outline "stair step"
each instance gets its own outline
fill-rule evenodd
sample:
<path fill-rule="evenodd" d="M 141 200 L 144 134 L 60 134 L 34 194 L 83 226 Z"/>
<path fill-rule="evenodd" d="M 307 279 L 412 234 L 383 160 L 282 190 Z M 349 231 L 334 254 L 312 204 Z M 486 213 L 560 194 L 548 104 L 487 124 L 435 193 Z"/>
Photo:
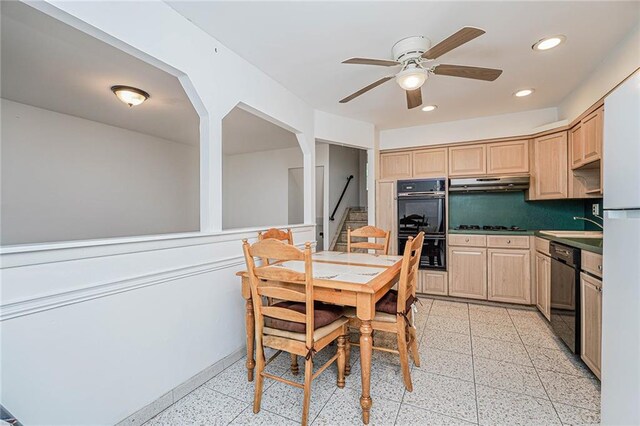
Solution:
<path fill-rule="evenodd" d="M 349 227 L 353 230 L 367 225 L 369 223 L 365 220 L 346 220 L 343 229 L 345 232 Z"/>
<path fill-rule="evenodd" d="M 337 241 L 338 243 L 342 243 L 346 244 L 347 242 L 347 231 L 343 229 L 340 234 Z M 352 242 L 360 242 L 367 241 L 367 238 L 357 237 L 352 237 Z"/>
<path fill-rule="evenodd" d="M 368 221 L 368 212 L 366 211 L 350 211 L 347 218 L 348 221 Z"/>

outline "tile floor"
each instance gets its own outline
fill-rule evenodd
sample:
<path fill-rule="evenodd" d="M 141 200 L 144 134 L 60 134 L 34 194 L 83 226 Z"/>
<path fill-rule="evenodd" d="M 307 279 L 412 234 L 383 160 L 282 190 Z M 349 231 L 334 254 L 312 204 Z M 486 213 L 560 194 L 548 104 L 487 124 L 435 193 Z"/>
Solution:
<path fill-rule="evenodd" d="M 573 357 L 553 334 L 537 311 L 512 309 L 423 298 L 416 321 L 420 339 L 421 368 L 412 367 L 413 392 L 405 392 L 396 355 L 383 352 L 373 352 L 371 425 L 458 425 L 469 424 L 492 425 L 582 425 L 599 423 L 600 383 L 581 362 Z M 271 380 L 266 380 L 261 412 L 256 415 L 252 413 L 253 384 L 246 381 L 245 359 L 242 359 L 149 421 L 146 425 L 174 425 L 191 424 L 214 425 L 293 425 L 300 423 L 302 390 Z M 309 423 L 316 425 L 361 425 L 359 400 L 360 392 L 360 371 L 358 347 L 352 349 L 352 371 L 343 390 L 335 385 L 335 367 L 328 369 L 313 382 Z M 303 377 L 290 374 L 288 354 L 282 354 L 266 368 L 271 372 L 299 382 Z M 335 347 L 328 347 L 316 356 L 319 366 L 335 351 Z M 381 334 L 375 336 L 375 345 L 394 346 L 394 341 Z"/>

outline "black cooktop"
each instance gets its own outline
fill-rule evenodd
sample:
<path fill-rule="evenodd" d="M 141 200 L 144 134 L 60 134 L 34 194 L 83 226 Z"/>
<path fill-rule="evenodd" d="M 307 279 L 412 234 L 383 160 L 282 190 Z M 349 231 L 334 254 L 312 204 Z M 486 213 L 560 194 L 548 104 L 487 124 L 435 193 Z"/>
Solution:
<path fill-rule="evenodd" d="M 516 226 L 491 225 L 486 225 L 482 226 L 476 225 L 464 225 L 464 224 L 457 227 L 453 229 L 458 230 L 487 230 L 496 231 L 500 230 L 511 231 L 525 231 L 527 230 Z"/>

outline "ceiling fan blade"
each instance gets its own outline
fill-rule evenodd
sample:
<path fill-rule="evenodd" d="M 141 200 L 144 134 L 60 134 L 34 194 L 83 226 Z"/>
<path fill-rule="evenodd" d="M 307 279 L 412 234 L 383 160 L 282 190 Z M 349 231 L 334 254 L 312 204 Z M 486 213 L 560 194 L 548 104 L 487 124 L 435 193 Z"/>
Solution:
<path fill-rule="evenodd" d="M 443 75 L 489 81 L 494 81 L 501 75 L 503 71 L 498 69 L 453 65 L 442 64 L 437 66 L 433 69 L 433 73 L 439 75 Z"/>
<path fill-rule="evenodd" d="M 407 105 L 408 109 L 412 109 L 422 105 L 422 99 L 421 88 L 417 88 L 419 89 L 411 90 L 406 90 Z"/>
<path fill-rule="evenodd" d="M 422 58 L 427 59 L 434 59 L 478 37 L 484 34 L 485 31 L 477 28 L 469 27 L 465 27 L 434 46 L 422 54 Z"/>
<path fill-rule="evenodd" d="M 376 59 L 366 58 L 349 58 L 341 63 L 348 64 L 360 64 L 364 65 L 389 66 L 393 66 L 400 65 L 400 62 L 395 61 L 391 60 Z"/>
<path fill-rule="evenodd" d="M 388 76 L 380 79 L 359 90 L 339 101 L 341 103 L 346 103 L 361 95 L 374 88 L 380 85 L 393 78 L 393 76 Z"/>

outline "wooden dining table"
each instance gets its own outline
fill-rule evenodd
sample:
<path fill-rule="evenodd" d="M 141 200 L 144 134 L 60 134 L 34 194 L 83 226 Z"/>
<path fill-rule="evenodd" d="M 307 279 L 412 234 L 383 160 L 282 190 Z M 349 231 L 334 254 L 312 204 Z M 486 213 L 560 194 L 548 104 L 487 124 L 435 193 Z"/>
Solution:
<path fill-rule="evenodd" d="M 402 256 L 381 255 L 365 253 L 352 253 L 325 251 L 313 253 L 313 266 L 314 299 L 323 302 L 356 308 L 356 314 L 361 323 L 360 330 L 360 354 L 362 390 L 360 401 L 364 424 L 368 424 L 372 405 L 370 390 L 372 347 L 372 331 L 371 322 L 375 315 L 375 303 L 388 292 L 398 279 L 401 270 Z M 247 357 L 246 364 L 248 372 L 248 380 L 252 382 L 255 365 L 254 353 L 255 337 L 255 328 L 252 299 L 248 275 L 245 270 L 237 273 L 242 283 L 242 295 L 246 302 Z M 304 263 L 287 262 L 286 267 L 293 269 L 300 268 L 304 271 Z"/>

